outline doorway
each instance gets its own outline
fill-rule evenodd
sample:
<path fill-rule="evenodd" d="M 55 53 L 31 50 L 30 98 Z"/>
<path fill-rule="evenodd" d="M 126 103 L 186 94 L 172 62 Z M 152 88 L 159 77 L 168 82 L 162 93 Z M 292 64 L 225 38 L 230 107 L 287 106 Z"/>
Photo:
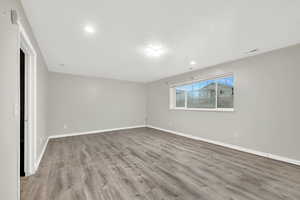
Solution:
<path fill-rule="evenodd" d="M 19 157 L 19 162 L 18 166 L 19 168 L 20 176 L 28 176 L 34 174 L 38 165 L 37 160 L 37 140 L 36 136 L 37 122 L 36 124 L 37 118 L 37 100 L 36 102 L 37 96 L 36 94 L 37 90 L 37 86 L 36 82 L 37 77 L 36 62 L 37 54 L 30 40 L 30 39 L 21 23 L 19 22 L 20 55 L 19 59 L 20 63 L 19 93 L 20 95 L 19 102 L 20 124 L 20 134 Z"/>
<path fill-rule="evenodd" d="M 20 50 L 20 175 L 21 177 L 25 176 L 25 141 L 26 127 L 25 122 L 26 124 L 26 116 L 27 109 L 26 107 L 27 99 L 26 86 L 27 88 L 26 79 L 26 67 L 25 63 L 26 63 L 25 59 L 26 59 L 24 51 L 21 48 Z"/>

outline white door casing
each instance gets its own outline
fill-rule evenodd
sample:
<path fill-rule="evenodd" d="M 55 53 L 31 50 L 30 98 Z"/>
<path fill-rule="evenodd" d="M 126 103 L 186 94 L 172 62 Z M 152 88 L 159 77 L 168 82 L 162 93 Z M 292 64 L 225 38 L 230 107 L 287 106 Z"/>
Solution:
<path fill-rule="evenodd" d="M 26 89 L 26 94 L 27 96 L 25 102 L 25 160 L 25 172 L 26 176 L 34 174 L 36 170 L 37 150 L 36 145 L 37 147 L 36 130 L 36 89 L 36 59 L 37 55 L 35 50 L 22 24 L 19 22 L 20 43 L 20 47 L 24 51 L 25 55 L 25 71 L 26 77 L 25 79 L 27 84 Z"/>

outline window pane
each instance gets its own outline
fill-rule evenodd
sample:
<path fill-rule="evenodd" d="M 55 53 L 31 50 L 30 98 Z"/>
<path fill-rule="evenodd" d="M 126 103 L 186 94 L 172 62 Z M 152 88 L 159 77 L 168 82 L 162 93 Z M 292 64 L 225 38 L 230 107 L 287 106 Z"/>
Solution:
<path fill-rule="evenodd" d="M 185 107 L 185 92 L 184 90 L 176 89 L 176 107 Z"/>
<path fill-rule="evenodd" d="M 222 78 L 217 80 L 218 86 L 218 108 L 233 108 L 234 96 L 234 81 L 233 77 L 225 77 L 227 78 Z"/>
<path fill-rule="evenodd" d="M 206 80 L 208 81 L 203 81 L 195 83 L 190 85 L 190 90 L 187 91 L 187 107 L 190 108 L 214 108 L 216 107 L 215 94 L 215 81 L 213 80 Z"/>

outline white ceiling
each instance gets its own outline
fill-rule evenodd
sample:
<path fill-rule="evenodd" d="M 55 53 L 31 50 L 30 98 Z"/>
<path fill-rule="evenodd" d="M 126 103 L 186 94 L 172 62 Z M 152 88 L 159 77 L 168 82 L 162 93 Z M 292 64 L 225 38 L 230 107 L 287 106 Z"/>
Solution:
<path fill-rule="evenodd" d="M 22 0 L 23 5 L 43 53 L 50 71 L 94 76 L 142 82 L 147 82 L 189 71 L 189 62 L 194 59 L 197 63 L 192 70 L 252 55 L 245 52 L 256 48 L 260 49 L 259 53 L 283 47 L 300 42 L 300 0 L 294 0 L 147 0 L 50 0 L 46 1 L 36 0 Z M 144 55 L 142 49 L 149 44 L 159 44 L 168 49 L 164 56 L 151 58 Z M 94 26 L 96 30 L 95 34 L 86 34 L 83 29 L 86 24 Z"/>

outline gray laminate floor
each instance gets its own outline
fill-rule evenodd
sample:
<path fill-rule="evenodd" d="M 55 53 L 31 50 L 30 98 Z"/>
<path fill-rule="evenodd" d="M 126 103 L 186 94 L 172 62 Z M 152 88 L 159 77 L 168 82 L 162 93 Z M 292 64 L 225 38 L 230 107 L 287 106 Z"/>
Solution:
<path fill-rule="evenodd" d="M 180 200 L 280 200 L 300 200 L 300 167 L 268 159 L 206 143 L 147 128 L 141 128 L 107 133 L 72 137 L 50 140 L 37 174 L 22 181 L 22 200 L 148 200 L 152 199 L 159 200 Z"/>

